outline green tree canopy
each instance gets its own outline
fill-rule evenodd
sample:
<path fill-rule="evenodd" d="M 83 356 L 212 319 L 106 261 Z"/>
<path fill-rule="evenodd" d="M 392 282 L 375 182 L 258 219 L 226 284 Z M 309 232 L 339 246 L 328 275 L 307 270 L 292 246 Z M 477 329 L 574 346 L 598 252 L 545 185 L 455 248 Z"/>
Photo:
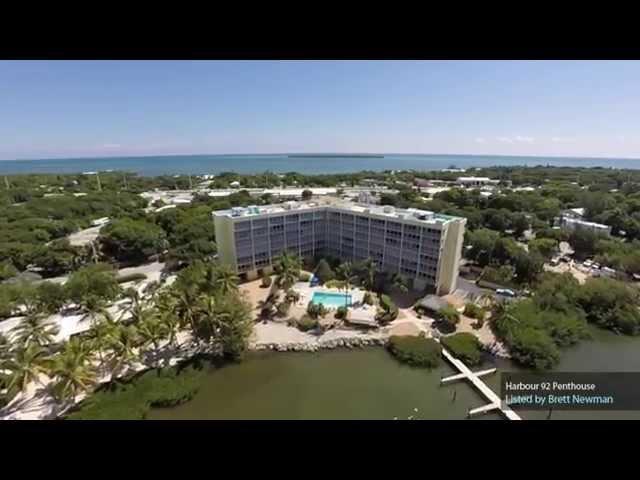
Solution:
<path fill-rule="evenodd" d="M 166 239 L 166 234 L 161 228 L 154 224 L 143 220 L 135 220 L 128 218 L 115 220 L 103 228 L 98 239 L 102 250 L 107 256 L 121 261 L 142 262 L 152 255 L 161 253 L 168 245 Z"/>

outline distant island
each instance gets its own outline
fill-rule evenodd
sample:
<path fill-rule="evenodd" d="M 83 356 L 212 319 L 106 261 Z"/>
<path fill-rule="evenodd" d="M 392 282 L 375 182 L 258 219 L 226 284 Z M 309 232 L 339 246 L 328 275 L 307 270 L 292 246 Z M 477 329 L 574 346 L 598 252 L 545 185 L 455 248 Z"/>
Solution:
<path fill-rule="evenodd" d="M 380 154 L 290 154 L 287 158 L 384 158 L 384 155 Z"/>

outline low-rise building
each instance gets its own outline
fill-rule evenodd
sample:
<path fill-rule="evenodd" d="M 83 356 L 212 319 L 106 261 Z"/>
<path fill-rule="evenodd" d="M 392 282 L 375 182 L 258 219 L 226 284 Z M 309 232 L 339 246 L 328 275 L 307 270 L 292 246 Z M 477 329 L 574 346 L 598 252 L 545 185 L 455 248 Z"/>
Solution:
<path fill-rule="evenodd" d="M 578 218 L 573 217 L 569 215 L 562 215 L 560 219 L 560 227 L 572 230 L 581 229 L 589 230 L 598 233 L 606 235 L 611 235 L 611 226 L 606 225 L 593 222 L 585 221 Z"/>
<path fill-rule="evenodd" d="M 457 184 L 465 187 L 479 187 L 487 185 L 495 185 L 499 183 L 499 180 L 493 180 L 488 177 L 479 177 L 471 176 L 469 177 L 459 177 L 455 180 Z"/>

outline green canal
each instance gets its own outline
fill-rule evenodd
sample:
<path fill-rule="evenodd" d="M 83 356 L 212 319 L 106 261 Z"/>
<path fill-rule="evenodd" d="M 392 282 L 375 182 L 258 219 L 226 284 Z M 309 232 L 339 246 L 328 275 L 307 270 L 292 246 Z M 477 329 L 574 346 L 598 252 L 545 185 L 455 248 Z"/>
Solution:
<path fill-rule="evenodd" d="M 251 354 L 241 363 L 211 369 L 197 395 L 189 402 L 173 408 L 153 409 L 149 419 L 395 419 L 464 419 L 469 408 L 484 405 L 483 399 L 466 381 L 440 387 L 440 378 L 455 372 L 446 364 L 432 371 L 414 368 L 398 363 L 385 349 L 372 347 L 360 350 L 337 350 L 312 353 L 294 353 L 257 352 Z M 563 359 L 557 371 L 640 371 L 640 339 L 621 336 L 593 328 L 594 339 L 564 351 Z M 551 414 L 551 419 L 640 419 L 640 412 L 564 411 L 555 410 Z M 520 370 L 511 362 L 489 357 L 482 368 L 497 366 L 500 372 Z M 531 412 L 519 412 L 524 419 L 546 419 L 550 413 L 544 411 Z M 485 377 L 486 383 L 498 393 L 500 374 Z M 502 418 L 500 414 L 494 413 L 477 418 L 485 420 Z"/>

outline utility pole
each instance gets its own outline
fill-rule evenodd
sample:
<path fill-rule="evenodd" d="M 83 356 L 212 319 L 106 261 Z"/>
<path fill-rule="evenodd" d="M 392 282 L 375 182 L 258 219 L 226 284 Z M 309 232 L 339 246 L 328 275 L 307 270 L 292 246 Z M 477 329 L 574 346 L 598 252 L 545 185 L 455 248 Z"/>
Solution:
<path fill-rule="evenodd" d="M 10 188 L 10 185 L 8 179 L 8 178 L 5 174 L 4 179 L 4 181 L 6 189 L 7 190 L 11 189 Z"/>
<path fill-rule="evenodd" d="M 96 176 L 97 182 L 98 191 L 100 192 L 102 191 L 101 184 L 99 176 L 99 172 L 96 172 Z"/>
<path fill-rule="evenodd" d="M 127 184 L 126 173 L 124 173 L 123 176 L 123 181 L 124 189 L 127 190 L 128 188 Z"/>
<path fill-rule="evenodd" d="M 189 182 L 189 186 L 190 190 L 193 190 L 192 178 L 190 174 L 188 176 Z"/>

